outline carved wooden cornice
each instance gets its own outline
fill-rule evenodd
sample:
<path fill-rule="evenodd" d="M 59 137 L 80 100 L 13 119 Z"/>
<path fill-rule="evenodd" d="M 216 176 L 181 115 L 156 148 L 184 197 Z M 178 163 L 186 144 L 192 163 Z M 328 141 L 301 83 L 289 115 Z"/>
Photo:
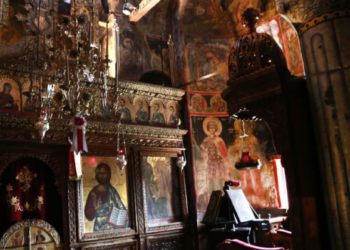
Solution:
<path fill-rule="evenodd" d="M 172 128 L 168 128 L 160 127 L 129 124 L 121 124 L 120 131 L 125 134 L 126 143 L 131 146 L 175 147 L 174 148 L 182 147 L 182 138 L 187 132 L 187 130 Z M 30 115 L 6 113 L 0 113 L 0 139 L 7 140 L 39 140 L 38 134 L 34 127 L 37 117 L 34 115 Z M 88 144 L 115 144 L 117 139 L 117 123 L 96 121 L 88 121 L 86 129 L 86 137 Z M 67 143 L 67 129 L 71 119 L 59 119 L 53 118 L 50 122 L 50 130 L 48 131 L 44 141 L 58 143 Z"/>

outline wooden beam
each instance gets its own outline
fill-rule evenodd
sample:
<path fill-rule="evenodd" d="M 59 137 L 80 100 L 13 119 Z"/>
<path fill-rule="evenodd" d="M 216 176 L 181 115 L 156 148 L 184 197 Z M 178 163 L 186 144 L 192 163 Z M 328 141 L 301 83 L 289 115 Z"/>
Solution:
<path fill-rule="evenodd" d="M 139 5 L 139 6 L 138 10 L 133 10 L 130 15 L 129 18 L 130 22 L 136 22 L 142 18 L 145 15 L 157 4 L 162 0 L 142 0 Z"/>

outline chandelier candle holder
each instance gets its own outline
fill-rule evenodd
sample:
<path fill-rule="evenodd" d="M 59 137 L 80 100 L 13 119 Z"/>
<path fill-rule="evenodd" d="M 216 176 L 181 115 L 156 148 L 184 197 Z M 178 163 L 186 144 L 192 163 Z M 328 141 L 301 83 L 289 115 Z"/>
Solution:
<path fill-rule="evenodd" d="M 123 149 L 120 148 L 120 129 L 121 123 L 119 119 L 118 123 L 117 136 L 117 152 L 116 165 L 120 168 L 121 174 L 124 168 L 127 164 L 127 157 L 126 144 L 124 136 L 124 133 L 122 133 L 123 137 Z"/>
<path fill-rule="evenodd" d="M 251 155 L 249 151 L 247 151 L 243 152 L 244 138 L 249 137 L 245 132 L 245 122 L 252 122 L 261 121 L 262 119 L 255 116 L 251 116 L 249 112 L 250 111 L 243 107 L 235 114 L 229 117 L 232 120 L 237 121 L 241 121 L 241 126 L 242 132 L 240 136 L 239 137 L 241 138 L 241 142 L 239 154 L 239 160 L 235 165 L 236 169 L 239 170 L 260 169 L 261 165 L 260 159 L 254 160 Z"/>
<path fill-rule="evenodd" d="M 178 155 L 177 159 L 176 164 L 180 169 L 182 171 L 186 165 L 187 163 L 185 152 L 186 151 L 182 150 L 178 153 Z M 177 130 L 181 129 L 179 127 L 181 124 L 181 120 L 180 118 L 176 118 L 175 123 L 176 121 L 177 126 Z M 183 140 L 182 138 L 182 146 L 184 145 Z"/>

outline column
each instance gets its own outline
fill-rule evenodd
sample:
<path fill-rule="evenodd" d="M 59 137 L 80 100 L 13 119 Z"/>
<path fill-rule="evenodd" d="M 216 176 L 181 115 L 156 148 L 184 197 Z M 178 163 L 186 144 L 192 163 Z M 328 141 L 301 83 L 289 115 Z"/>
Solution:
<path fill-rule="evenodd" d="M 344 10 L 323 12 L 303 23 L 298 29 L 308 85 L 313 114 L 314 126 L 318 148 L 320 163 L 319 168 L 324 181 L 318 186 L 323 189 L 325 196 L 329 236 L 333 249 L 350 249 L 350 125 L 350 10 Z"/>

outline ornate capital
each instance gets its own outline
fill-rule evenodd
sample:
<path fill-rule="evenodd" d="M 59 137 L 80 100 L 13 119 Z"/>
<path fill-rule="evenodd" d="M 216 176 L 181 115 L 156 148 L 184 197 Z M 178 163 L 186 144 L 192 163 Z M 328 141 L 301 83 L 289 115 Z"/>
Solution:
<path fill-rule="evenodd" d="M 311 19 L 315 18 L 317 16 L 326 12 L 343 9 L 350 9 L 350 1 L 346 0 L 323 0 L 315 1 L 293 0 L 275 0 L 276 4 L 276 8 L 278 12 L 284 15 L 293 23 L 302 23 L 306 22 Z"/>
<path fill-rule="evenodd" d="M 298 32 L 299 36 L 300 36 L 308 30 L 320 24 L 333 19 L 341 18 L 350 17 L 350 9 L 346 9 L 348 10 L 343 10 L 331 11 L 324 13 L 318 15 L 308 20 L 298 27 Z"/>

